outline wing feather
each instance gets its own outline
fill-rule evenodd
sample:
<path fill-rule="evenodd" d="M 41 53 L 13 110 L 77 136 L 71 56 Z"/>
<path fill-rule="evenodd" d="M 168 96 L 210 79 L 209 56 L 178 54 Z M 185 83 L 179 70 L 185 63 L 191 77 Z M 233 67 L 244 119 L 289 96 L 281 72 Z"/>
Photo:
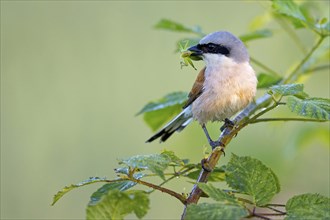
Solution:
<path fill-rule="evenodd" d="M 204 83 L 205 79 L 205 71 L 206 67 L 204 67 L 199 73 L 188 96 L 188 100 L 187 101 L 183 107 L 184 108 L 185 108 L 190 105 L 202 94 L 203 90 Z"/>

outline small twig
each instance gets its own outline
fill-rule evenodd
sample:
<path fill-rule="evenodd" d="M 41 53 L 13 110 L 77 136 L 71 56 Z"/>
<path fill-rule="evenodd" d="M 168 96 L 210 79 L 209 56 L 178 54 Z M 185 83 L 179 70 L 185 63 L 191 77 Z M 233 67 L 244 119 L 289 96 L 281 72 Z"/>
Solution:
<path fill-rule="evenodd" d="M 327 69 L 330 70 L 330 65 L 321 65 L 319 66 L 305 70 L 302 74 L 308 74 L 313 72 L 320 71 Z"/>
<path fill-rule="evenodd" d="M 182 202 L 184 204 L 186 204 L 186 200 L 185 197 L 178 193 L 175 193 L 177 192 L 171 190 L 154 184 L 137 179 L 128 177 L 127 176 L 126 180 L 129 180 L 136 183 L 149 187 L 154 189 L 168 194 L 176 198 Z"/>
<path fill-rule="evenodd" d="M 295 121 L 312 122 L 327 122 L 327 120 L 310 119 L 306 118 L 259 118 L 261 119 L 256 119 L 252 121 L 249 122 L 249 124 L 259 123 L 261 122 L 278 121 Z"/>
<path fill-rule="evenodd" d="M 270 220 L 270 219 L 255 212 L 256 211 L 256 207 L 254 207 L 251 213 L 251 210 L 250 212 L 250 216 L 248 217 L 256 217 L 266 220 Z"/>
<path fill-rule="evenodd" d="M 284 207 L 287 205 L 281 204 L 268 204 L 267 207 L 271 206 L 280 207 Z"/>
<path fill-rule="evenodd" d="M 312 48 L 303 59 L 289 75 L 286 79 L 285 78 L 281 84 L 285 84 L 289 83 L 296 78 L 293 77 L 297 77 L 297 73 L 298 73 L 300 69 L 306 62 L 311 56 L 320 45 L 323 41 L 326 38 L 323 36 L 321 36 L 314 46 Z"/>
<path fill-rule="evenodd" d="M 269 111 L 277 107 L 278 105 L 278 103 L 275 103 L 271 106 L 266 108 L 257 114 L 253 117 L 249 119 L 246 123 L 247 124 L 253 123 L 256 119 L 262 115 L 263 115 Z"/>
<path fill-rule="evenodd" d="M 182 171 L 179 171 L 171 174 L 172 176 L 164 181 L 157 186 L 162 186 L 173 179 L 175 179 L 175 178 L 184 174 L 195 168 L 196 167 L 188 167 L 188 168 Z M 155 191 L 157 189 L 154 189 L 150 191 L 147 193 L 151 193 Z M 164 175 L 166 175 L 165 173 Z"/>
<path fill-rule="evenodd" d="M 267 206 L 267 208 L 279 213 L 283 215 L 287 215 L 285 214 L 287 213 L 280 210 L 274 208 L 270 206 Z"/>

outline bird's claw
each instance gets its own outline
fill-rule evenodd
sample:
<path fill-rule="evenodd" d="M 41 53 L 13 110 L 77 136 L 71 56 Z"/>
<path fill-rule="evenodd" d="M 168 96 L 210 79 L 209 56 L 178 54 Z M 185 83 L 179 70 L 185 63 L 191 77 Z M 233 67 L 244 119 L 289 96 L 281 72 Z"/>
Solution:
<path fill-rule="evenodd" d="M 210 140 L 209 143 L 212 148 L 212 150 L 216 148 L 217 147 L 222 147 L 222 149 L 225 145 L 220 141 L 219 140 L 215 141 Z"/>
<path fill-rule="evenodd" d="M 224 129 L 229 128 L 233 129 L 235 125 L 235 123 L 227 118 L 225 118 L 224 123 L 221 127 L 220 129 L 221 133 Z"/>

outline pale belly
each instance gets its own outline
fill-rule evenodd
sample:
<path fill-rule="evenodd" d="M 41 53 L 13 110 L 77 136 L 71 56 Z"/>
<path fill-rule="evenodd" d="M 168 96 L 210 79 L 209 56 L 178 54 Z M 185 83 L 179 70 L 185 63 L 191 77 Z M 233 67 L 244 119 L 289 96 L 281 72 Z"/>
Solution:
<path fill-rule="evenodd" d="M 248 62 L 242 63 L 238 63 L 229 58 L 223 56 L 221 57 L 209 55 L 207 59 L 208 63 L 204 74 L 205 78 L 203 85 L 203 92 L 192 104 L 192 112 L 193 118 L 201 124 L 205 124 L 209 121 L 221 121 L 232 116 L 247 106 L 253 99 L 256 93 L 257 78 L 256 77 L 254 71 Z"/>
<path fill-rule="evenodd" d="M 245 97 L 242 99 L 239 95 L 235 94 L 231 94 L 227 96 L 223 95 L 218 95 L 214 93 L 205 93 L 198 97 L 192 105 L 192 110 L 193 118 L 201 124 L 205 124 L 210 121 L 222 121 L 227 118 L 228 119 L 247 106 L 253 99 L 253 95 L 249 95 L 249 97 Z"/>

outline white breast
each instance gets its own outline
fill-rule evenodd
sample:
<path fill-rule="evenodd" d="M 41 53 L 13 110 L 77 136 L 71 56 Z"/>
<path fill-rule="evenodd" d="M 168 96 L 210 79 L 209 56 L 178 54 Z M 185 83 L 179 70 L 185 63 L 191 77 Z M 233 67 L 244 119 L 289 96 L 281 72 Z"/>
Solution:
<path fill-rule="evenodd" d="M 203 92 L 192 104 L 192 111 L 194 119 L 200 122 L 200 124 L 204 124 L 210 121 L 220 121 L 229 118 L 247 106 L 252 101 L 256 91 L 257 80 L 254 71 L 248 62 L 242 63 L 236 63 L 229 58 L 224 56 L 220 56 L 216 54 L 208 54 L 204 60 L 206 63 L 205 78 Z"/>

